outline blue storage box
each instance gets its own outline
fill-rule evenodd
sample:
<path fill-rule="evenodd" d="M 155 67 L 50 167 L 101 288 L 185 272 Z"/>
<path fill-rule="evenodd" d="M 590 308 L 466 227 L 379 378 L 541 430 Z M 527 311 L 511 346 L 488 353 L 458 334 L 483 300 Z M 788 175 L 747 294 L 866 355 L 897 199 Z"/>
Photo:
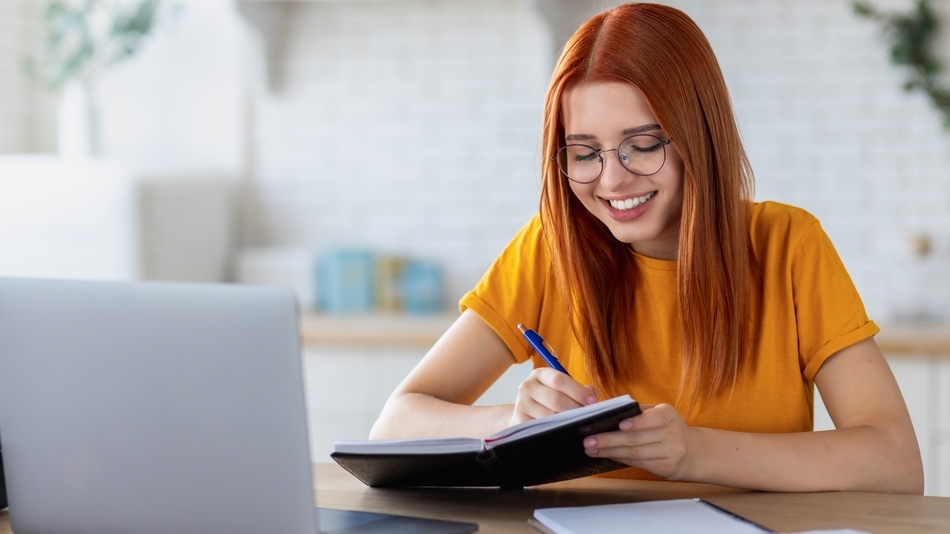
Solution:
<path fill-rule="evenodd" d="M 401 273 L 399 282 L 400 294 L 404 311 L 414 314 L 423 314 L 438 313 L 443 311 L 445 294 L 444 289 L 444 276 L 442 267 L 434 262 L 413 260 L 409 262 Z"/>
<path fill-rule="evenodd" d="M 330 251 L 320 256 L 316 269 L 318 308 L 329 313 L 365 313 L 373 310 L 375 305 L 375 256 L 372 251 L 360 249 L 339 249 Z"/>

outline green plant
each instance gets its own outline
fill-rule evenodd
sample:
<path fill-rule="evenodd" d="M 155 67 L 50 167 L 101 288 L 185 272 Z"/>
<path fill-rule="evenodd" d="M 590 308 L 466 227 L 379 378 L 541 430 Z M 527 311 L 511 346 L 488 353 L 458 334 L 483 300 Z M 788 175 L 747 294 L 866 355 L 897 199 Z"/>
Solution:
<path fill-rule="evenodd" d="M 889 43 L 891 60 L 895 65 L 906 67 L 909 77 L 903 86 L 906 91 L 922 90 L 943 117 L 944 129 L 950 131 L 950 89 L 940 85 L 938 80 L 941 69 L 940 61 L 934 56 L 931 46 L 933 40 L 939 29 L 939 22 L 931 8 L 929 0 L 918 0 L 915 8 L 908 13 L 885 13 L 874 8 L 868 2 L 856 1 L 851 4 L 857 15 L 874 20 L 882 24 L 883 35 Z"/>
<path fill-rule="evenodd" d="M 76 79 L 91 79 L 112 65 L 135 55 L 159 21 L 163 0 L 142 0 L 120 4 L 103 0 L 77 0 L 71 1 L 57 0 L 49 2 L 44 14 L 46 34 L 44 52 L 39 58 L 27 58 L 24 63 L 26 71 L 41 80 L 51 89 L 59 89 L 69 81 Z M 178 12 L 176 5 L 171 11 Z"/>

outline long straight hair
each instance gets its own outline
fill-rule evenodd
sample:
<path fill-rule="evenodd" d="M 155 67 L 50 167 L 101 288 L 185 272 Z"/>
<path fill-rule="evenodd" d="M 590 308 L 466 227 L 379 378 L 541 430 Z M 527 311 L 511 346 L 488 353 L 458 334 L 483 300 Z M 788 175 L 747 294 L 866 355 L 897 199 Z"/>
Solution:
<path fill-rule="evenodd" d="M 572 327 L 586 355 L 586 365 L 596 385 L 607 393 L 619 393 L 619 384 L 636 376 L 629 355 L 633 346 L 632 320 L 633 258 L 628 245 L 615 239 L 604 224 L 591 215 L 572 192 L 553 159 L 565 137 L 560 101 L 565 90 L 584 82 L 611 81 L 628 83 L 641 90 L 660 124 L 669 135 L 684 164 L 682 213 L 679 232 L 677 273 L 679 324 L 683 363 L 679 399 L 686 398 L 690 410 L 698 399 L 716 397 L 731 389 L 745 360 L 747 316 L 752 307 L 749 217 L 753 192 L 752 172 L 742 145 L 725 82 L 710 45 L 698 26 L 685 13 L 667 6 L 642 3 L 624 5 L 598 14 L 581 26 L 565 45 L 553 74 L 545 105 L 542 141 L 542 190 L 540 211 L 558 281 L 571 309 Z"/>

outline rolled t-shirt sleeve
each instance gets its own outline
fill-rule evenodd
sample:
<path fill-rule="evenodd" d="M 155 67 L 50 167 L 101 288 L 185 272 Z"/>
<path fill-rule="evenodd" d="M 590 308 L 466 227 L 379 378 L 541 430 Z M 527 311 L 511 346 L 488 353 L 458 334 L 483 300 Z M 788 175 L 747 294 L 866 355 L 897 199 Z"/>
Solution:
<path fill-rule="evenodd" d="M 552 272 L 549 254 L 543 237 L 539 216 L 535 215 L 515 236 L 473 289 L 464 295 L 460 302 L 460 311 L 470 309 L 486 322 L 501 338 L 519 363 L 526 361 L 532 354 L 530 347 L 516 328 L 521 322 L 530 328 L 538 329 L 545 321 L 545 316 L 551 313 L 550 306 L 545 306 L 546 299 L 556 298 L 557 291 Z"/>
<path fill-rule="evenodd" d="M 876 334 L 880 330 L 868 317 L 862 301 L 852 280 L 830 239 L 817 221 L 817 219 L 806 229 L 796 247 L 791 266 L 801 363 L 804 376 L 809 380 L 813 380 L 822 364 L 836 352 Z"/>

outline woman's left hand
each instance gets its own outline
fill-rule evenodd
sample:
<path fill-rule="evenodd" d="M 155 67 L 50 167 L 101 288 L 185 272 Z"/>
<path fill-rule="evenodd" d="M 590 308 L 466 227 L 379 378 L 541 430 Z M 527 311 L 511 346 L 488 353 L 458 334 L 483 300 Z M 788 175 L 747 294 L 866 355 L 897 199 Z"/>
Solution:
<path fill-rule="evenodd" d="M 585 452 L 591 457 L 608 458 L 635 467 L 641 468 L 668 479 L 681 479 L 688 478 L 695 452 L 696 431 L 686 423 L 674 407 L 668 404 L 660 404 L 652 406 L 642 406 L 643 412 L 639 415 L 621 422 L 618 431 L 609 432 L 593 435 L 584 439 Z"/>

